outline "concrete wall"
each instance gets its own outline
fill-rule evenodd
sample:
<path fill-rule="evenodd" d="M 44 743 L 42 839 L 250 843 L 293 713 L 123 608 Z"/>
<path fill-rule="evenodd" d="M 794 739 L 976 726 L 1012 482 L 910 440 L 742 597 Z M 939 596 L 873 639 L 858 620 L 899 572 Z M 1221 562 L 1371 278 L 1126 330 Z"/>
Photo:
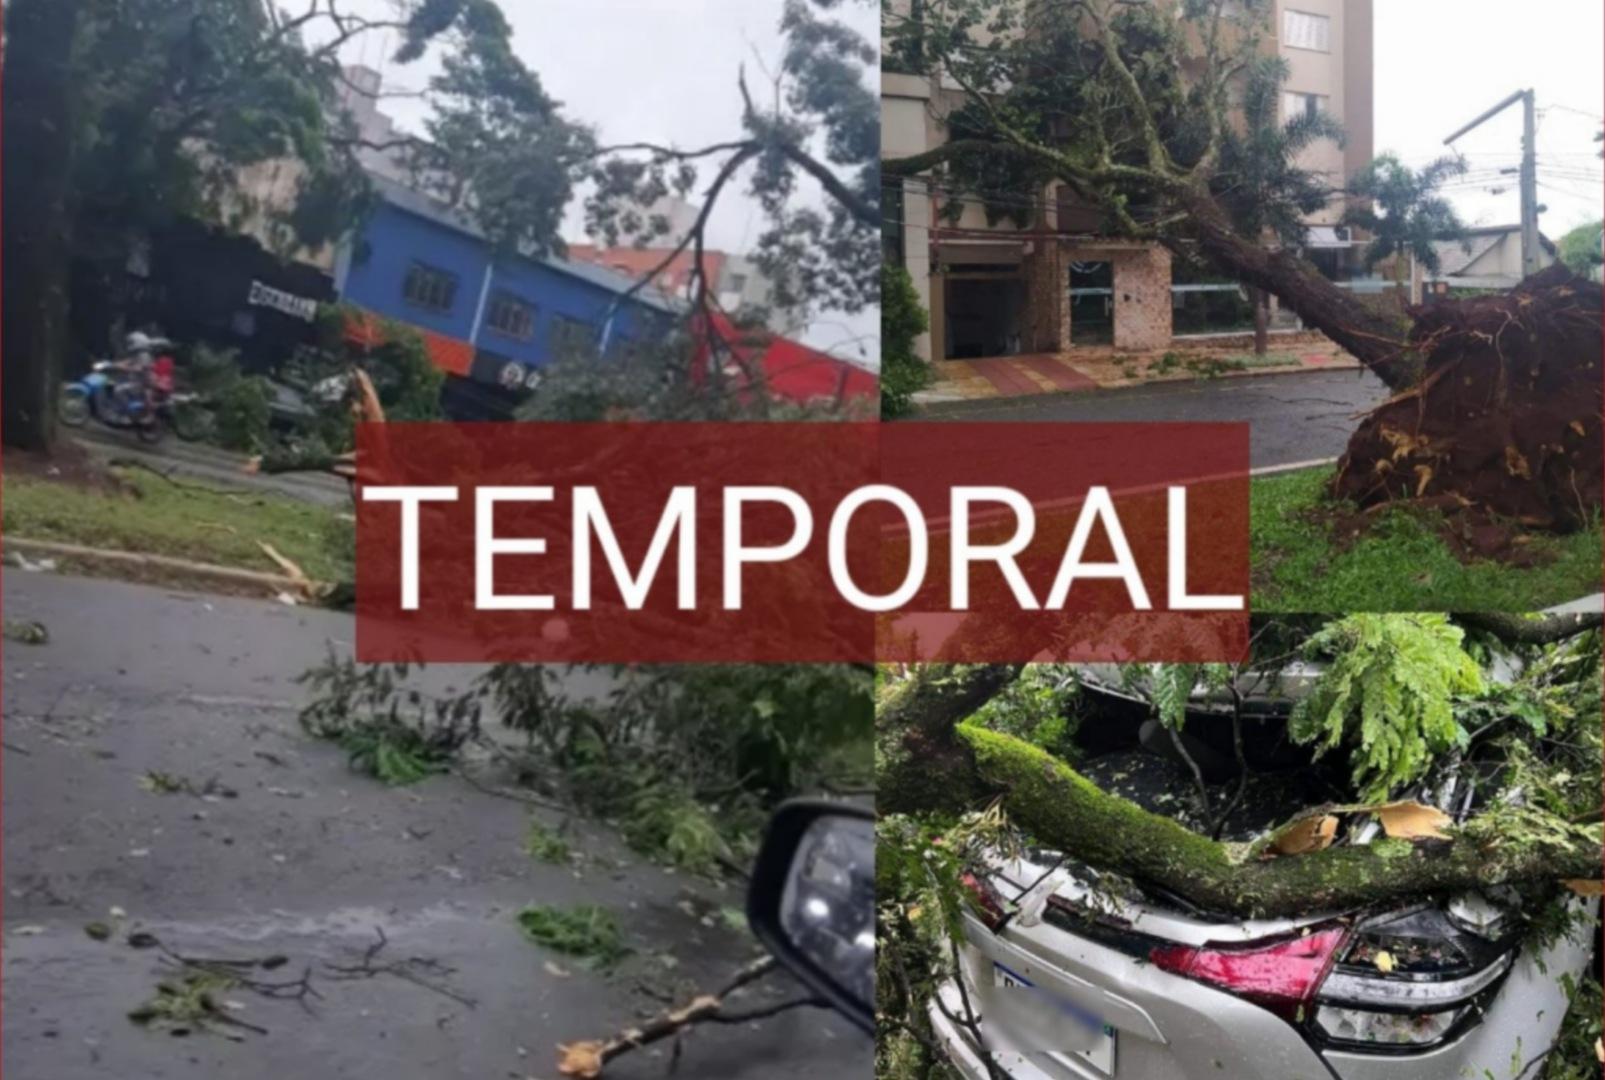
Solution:
<path fill-rule="evenodd" d="M 1287 61 L 1290 72 L 1284 91 L 1321 96 L 1324 110 L 1345 126 L 1348 138 L 1345 148 L 1324 140 L 1308 148 L 1299 159 L 1300 166 L 1325 174 L 1335 187 L 1373 157 L 1372 120 L 1372 25 L 1370 0 L 1276 0 L 1273 31 L 1279 54 Z M 1288 11 L 1326 17 L 1329 26 L 1327 51 L 1290 46 L 1283 36 Z M 1308 219 L 1312 224 L 1335 225 L 1343 214 L 1344 202 L 1339 197 Z"/>

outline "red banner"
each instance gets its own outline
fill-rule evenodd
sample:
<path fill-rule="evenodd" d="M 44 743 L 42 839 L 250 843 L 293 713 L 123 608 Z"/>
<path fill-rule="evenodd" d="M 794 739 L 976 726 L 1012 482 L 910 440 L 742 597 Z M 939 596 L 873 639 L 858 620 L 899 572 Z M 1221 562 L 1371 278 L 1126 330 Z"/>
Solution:
<path fill-rule="evenodd" d="M 364 425 L 359 433 L 358 654 L 362 660 L 581 662 L 864 662 L 878 659 L 1013 662 L 1040 660 L 1223 660 L 1241 656 L 1247 641 L 1248 543 L 1248 425 L 1161 424 L 785 423 L 653 424 L 404 424 Z"/>

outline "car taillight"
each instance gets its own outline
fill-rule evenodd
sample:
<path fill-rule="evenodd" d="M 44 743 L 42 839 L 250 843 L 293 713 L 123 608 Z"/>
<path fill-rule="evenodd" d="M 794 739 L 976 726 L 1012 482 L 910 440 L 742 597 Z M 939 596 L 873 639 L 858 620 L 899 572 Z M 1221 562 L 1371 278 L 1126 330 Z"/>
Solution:
<path fill-rule="evenodd" d="M 1293 1021 L 1300 1022 L 1348 933 L 1344 927 L 1333 926 L 1296 937 L 1242 945 L 1162 946 L 1152 949 L 1149 960 L 1163 970 L 1213 985 L 1235 995 L 1253 1001 Z"/>
<path fill-rule="evenodd" d="M 1475 929 L 1467 925 L 1463 911 L 1452 905 L 1449 911 L 1431 905 L 1370 919 L 1359 926 L 1318 991 L 1313 1030 L 1327 1042 L 1354 1049 L 1406 1047 L 1424 1049 L 1445 1041 L 1492 991 L 1514 963 L 1514 943 L 1498 936 L 1500 921 L 1479 920 Z"/>
<path fill-rule="evenodd" d="M 1007 916 L 1006 907 L 1002 897 L 992 885 L 984 879 L 972 873 L 963 873 L 961 877 L 961 882 L 971 902 L 972 911 L 990 930 L 995 932 L 1001 928 Z"/>

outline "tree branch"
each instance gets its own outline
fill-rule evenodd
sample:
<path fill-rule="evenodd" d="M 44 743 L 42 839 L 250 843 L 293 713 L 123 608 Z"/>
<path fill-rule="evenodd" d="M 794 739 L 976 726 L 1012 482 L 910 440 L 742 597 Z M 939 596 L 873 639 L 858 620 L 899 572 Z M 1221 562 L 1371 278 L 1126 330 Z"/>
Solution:
<path fill-rule="evenodd" d="M 1605 613 L 1553 614 L 1534 619 L 1517 614 L 1490 611 L 1461 613 L 1455 616 L 1456 620 L 1468 626 L 1489 632 L 1508 644 L 1543 645 L 1554 643 L 1605 626 Z"/>

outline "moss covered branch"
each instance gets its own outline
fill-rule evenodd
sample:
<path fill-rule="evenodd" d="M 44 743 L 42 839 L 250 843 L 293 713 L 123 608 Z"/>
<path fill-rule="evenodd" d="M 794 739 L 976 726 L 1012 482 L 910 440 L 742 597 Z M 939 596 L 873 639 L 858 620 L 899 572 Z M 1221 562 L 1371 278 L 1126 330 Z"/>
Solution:
<path fill-rule="evenodd" d="M 895 812 L 961 812 L 986 794 L 971 760 L 968 748 L 954 737 L 955 727 L 1015 681 L 1022 668 L 1018 665 L 922 665 L 913 676 L 886 689 L 876 705 L 878 804 Z"/>
<path fill-rule="evenodd" d="M 1090 865 L 1127 874 L 1140 881 L 1159 885 L 1209 911 L 1227 915 L 1270 918 L 1355 907 L 1432 893 L 1535 881 L 1598 877 L 1602 858 L 1599 827 L 1571 829 L 1565 842 L 1534 842 L 1514 826 L 1475 821 L 1445 841 L 1382 840 L 1366 846 L 1340 847 L 1294 856 L 1256 860 L 1244 846 L 1218 843 L 1119 797 L 1107 794 L 1055 757 L 1017 738 L 973 726 L 962 726 L 956 734 L 971 751 L 976 770 L 982 781 L 1004 792 L 1005 806 L 1014 821 L 1046 842 L 1067 849 Z"/>

